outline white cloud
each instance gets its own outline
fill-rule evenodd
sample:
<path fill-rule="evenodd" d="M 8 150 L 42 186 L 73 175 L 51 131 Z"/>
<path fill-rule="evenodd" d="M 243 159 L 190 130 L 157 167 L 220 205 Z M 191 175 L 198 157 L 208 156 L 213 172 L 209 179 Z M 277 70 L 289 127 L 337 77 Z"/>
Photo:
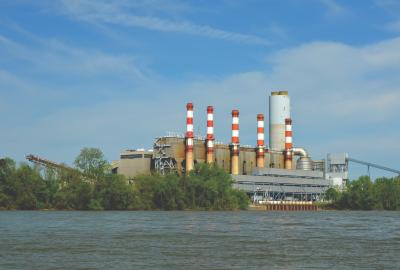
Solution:
<path fill-rule="evenodd" d="M 138 10 L 134 8 L 127 8 L 127 2 L 113 2 L 113 3 L 101 1 L 63 1 L 64 12 L 73 18 L 92 23 L 101 23 L 118 25 L 130 27 L 137 27 L 164 32 L 174 32 L 219 39 L 244 43 L 264 45 L 268 45 L 271 43 L 264 38 L 253 35 L 245 34 L 223 30 L 206 25 L 200 25 L 187 21 L 166 19 L 154 16 L 146 16 L 135 14 Z"/>
<path fill-rule="evenodd" d="M 398 49 L 400 45 L 400 38 L 386 41 L 359 48 L 332 42 L 316 42 L 280 52 L 268 58 L 268 62 L 274 66 L 269 81 L 276 87 L 283 86 L 291 90 L 293 96 L 306 105 L 307 111 L 320 115 L 323 112 L 332 116 L 342 116 L 346 112 L 350 118 L 358 116 L 362 121 L 381 120 L 395 110 L 395 102 L 399 102 L 400 78 L 396 75 L 400 68 L 400 53 Z M 312 105 L 315 99 L 325 102 L 324 106 Z M 378 107 L 379 111 L 371 111 L 369 106 Z"/>
<path fill-rule="evenodd" d="M 145 67 L 140 67 L 135 58 L 131 55 L 120 54 L 116 55 L 102 52 L 94 49 L 86 50 L 67 45 L 55 39 L 42 39 L 36 36 L 30 39 L 35 43 L 28 47 L 4 36 L 0 35 L 0 53 L 4 58 L 11 57 L 15 60 L 22 60 L 27 62 L 35 68 L 35 72 L 41 72 L 56 73 L 67 72 L 70 74 L 88 75 L 105 74 L 125 74 L 137 79 L 145 79 L 148 71 Z"/>

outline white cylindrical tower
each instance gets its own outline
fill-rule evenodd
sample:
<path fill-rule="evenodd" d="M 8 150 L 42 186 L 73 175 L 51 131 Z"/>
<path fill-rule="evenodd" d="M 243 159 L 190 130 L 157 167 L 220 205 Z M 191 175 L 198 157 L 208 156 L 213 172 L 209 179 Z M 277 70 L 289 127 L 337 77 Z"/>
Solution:
<path fill-rule="evenodd" d="M 281 91 L 277 92 L 272 92 L 269 98 L 269 146 L 271 150 L 276 151 L 282 151 L 282 153 L 285 149 L 285 119 L 291 118 L 290 113 L 290 98 L 287 91 Z M 271 153 L 270 167 L 277 168 L 284 168 L 284 155 L 276 153 Z"/>

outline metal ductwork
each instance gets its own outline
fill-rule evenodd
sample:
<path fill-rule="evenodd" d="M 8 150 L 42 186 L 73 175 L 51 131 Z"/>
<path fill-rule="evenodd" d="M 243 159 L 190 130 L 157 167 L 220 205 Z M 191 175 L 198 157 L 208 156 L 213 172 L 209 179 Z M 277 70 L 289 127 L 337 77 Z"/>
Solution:
<path fill-rule="evenodd" d="M 292 150 L 293 154 L 300 157 L 297 161 L 296 165 L 296 169 L 301 170 L 313 170 L 313 162 L 311 159 L 311 158 L 305 149 L 297 147 L 298 148 L 292 148 Z"/>

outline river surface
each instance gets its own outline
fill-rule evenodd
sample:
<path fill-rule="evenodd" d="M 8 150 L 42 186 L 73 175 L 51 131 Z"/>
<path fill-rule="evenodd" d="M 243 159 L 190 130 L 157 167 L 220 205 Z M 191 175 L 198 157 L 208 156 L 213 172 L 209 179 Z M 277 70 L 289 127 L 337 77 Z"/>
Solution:
<path fill-rule="evenodd" d="M 0 269 L 310 269 L 314 268 L 337 269 L 400 269 L 400 212 L 354 212 L 350 211 L 284 212 L 243 211 L 233 212 L 194 212 L 182 211 L 163 212 L 153 211 L 111 212 L 49 211 L 8 211 L 0 213 Z"/>

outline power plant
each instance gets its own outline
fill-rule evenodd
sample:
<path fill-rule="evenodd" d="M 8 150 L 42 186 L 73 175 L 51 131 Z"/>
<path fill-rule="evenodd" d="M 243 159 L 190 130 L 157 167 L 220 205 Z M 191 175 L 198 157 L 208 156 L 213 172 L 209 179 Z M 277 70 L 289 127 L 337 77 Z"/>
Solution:
<path fill-rule="evenodd" d="M 293 134 L 290 101 L 288 91 L 275 91 L 269 97 L 269 106 L 268 131 L 269 146 L 265 145 L 264 115 L 260 113 L 255 116 L 254 122 L 257 126 L 256 143 L 254 147 L 240 145 L 239 126 L 239 110 L 232 109 L 231 143 L 227 144 L 217 142 L 214 133 L 214 106 L 208 106 L 204 113 L 207 113 L 206 134 L 204 138 L 194 133 L 195 120 L 194 115 L 195 107 L 193 103 L 186 103 L 186 131 L 184 135 L 172 134 L 156 138 L 152 149 L 148 150 L 141 149 L 127 150 L 121 153 L 120 160 L 113 161 L 112 168 L 114 173 L 122 174 L 131 179 L 140 174 L 145 174 L 154 171 L 164 174 L 170 172 L 187 173 L 193 169 L 196 163 L 202 163 L 215 164 L 231 174 L 234 181 L 234 187 L 246 191 L 255 203 L 265 204 L 272 208 L 279 207 L 286 210 L 287 205 L 312 205 L 312 202 L 323 200 L 326 190 L 331 187 L 343 188 L 344 184 L 348 179 L 348 161 L 357 162 L 372 167 L 397 171 L 374 164 L 349 158 L 347 154 L 328 155 L 326 160 L 312 160 L 309 152 L 304 148 L 296 146 Z"/>

